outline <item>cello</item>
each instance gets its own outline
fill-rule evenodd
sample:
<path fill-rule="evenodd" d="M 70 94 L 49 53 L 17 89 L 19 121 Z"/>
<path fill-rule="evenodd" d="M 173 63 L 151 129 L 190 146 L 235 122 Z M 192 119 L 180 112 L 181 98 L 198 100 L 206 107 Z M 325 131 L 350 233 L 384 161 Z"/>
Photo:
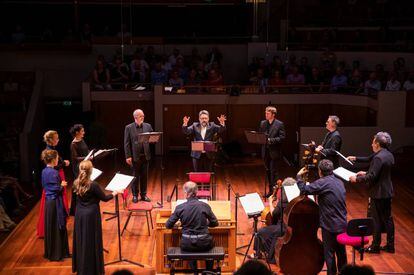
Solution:
<path fill-rule="evenodd" d="M 317 274 L 323 269 L 324 259 L 323 246 L 321 240 L 318 239 L 317 234 L 319 226 L 319 206 L 312 200 L 305 195 L 301 195 L 290 201 L 286 208 L 283 216 L 283 220 L 286 229 L 284 235 L 277 240 L 275 251 L 276 262 L 282 273 L 286 274 L 297 275 L 308 274 L 310 275 Z M 306 161 L 306 166 L 315 164 L 316 153 L 310 152 Z"/>

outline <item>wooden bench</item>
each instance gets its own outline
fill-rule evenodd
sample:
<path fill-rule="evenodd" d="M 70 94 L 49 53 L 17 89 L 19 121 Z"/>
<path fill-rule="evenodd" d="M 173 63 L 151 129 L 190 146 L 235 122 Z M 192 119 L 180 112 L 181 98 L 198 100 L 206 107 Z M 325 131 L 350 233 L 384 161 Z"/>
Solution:
<path fill-rule="evenodd" d="M 176 270 L 174 266 L 174 262 L 182 260 L 182 261 L 203 260 L 203 261 L 208 260 L 216 261 L 216 267 L 212 271 L 217 274 L 221 274 L 221 264 L 220 262 L 224 260 L 225 253 L 223 247 L 214 247 L 208 251 L 202 252 L 194 252 L 182 251 L 180 247 L 169 247 L 167 251 L 167 260 L 170 262 L 171 266 L 170 270 L 170 274 L 175 274 L 175 272 L 184 273 L 192 273 L 195 271 L 192 269 L 180 269 Z M 197 269 L 197 271 L 201 273 L 204 270 Z"/>

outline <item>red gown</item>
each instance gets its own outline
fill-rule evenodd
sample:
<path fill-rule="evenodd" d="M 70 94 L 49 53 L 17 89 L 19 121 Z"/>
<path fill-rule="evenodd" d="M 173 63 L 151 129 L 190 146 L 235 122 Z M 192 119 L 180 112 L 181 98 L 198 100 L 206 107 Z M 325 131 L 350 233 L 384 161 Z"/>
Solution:
<path fill-rule="evenodd" d="M 38 222 L 37 227 L 37 237 L 40 238 L 44 238 L 44 214 L 45 196 L 45 192 L 43 189 L 40 204 L 40 210 Z M 66 193 L 66 187 L 64 187 L 63 190 L 63 202 L 66 212 L 69 213 L 68 200 Z M 62 168 L 58 171 L 60 177 L 62 181 L 65 181 L 65 176 L 63 168 Z"/>

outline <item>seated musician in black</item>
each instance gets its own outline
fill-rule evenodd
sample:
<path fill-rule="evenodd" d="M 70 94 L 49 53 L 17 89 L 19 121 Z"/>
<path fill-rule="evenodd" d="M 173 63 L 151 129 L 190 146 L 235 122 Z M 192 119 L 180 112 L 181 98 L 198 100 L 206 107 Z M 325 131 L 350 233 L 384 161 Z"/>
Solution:
<path fill-rule="evenodd" d="M 214 227 L 218 226 L 218 220 L 212 211 L 211 207 L 207 204 L 198 200 L 196 196 L 198 188 L 196 183 L 189 181 L 184 184 L 184 190 L 187 200 L 185 203 L 178 205 L 166 223 L 166 228 L 171 229 L 178 220 L 180 220 L 182 228 L 181 248 L 183 251 L 196 252 L 201 252 L 210 250 L 214 245 L 212 237 L 209 233 L 208 227 Z M 206 261 L 206 270 L 212 270 L 213 266 L 213 261 Z M 197 269 L 197 261 L 191 261 L 190 266 L 193 270 Z M 193 274 L 197 274 L 196 270 Z"/>
<path fill-rule="evenodd" d="M 285 192 L 278 191 L 275 199 L 273 196 L 269 197 L 269 205 L 270 211 L 272 218 L 272 224 L 262 228 L 258 230 L 257 236 L 258 238 L 258 243 L 255 238 L 254 247 L 255 254 L 251 255 L 250 254 L 250 258 L 261 257 L 261 253 L 264 253 L 269 263 L 276 263 L 275 258 L 275 250 L 277 239 L 283 235 L 285 229 L 284 224 L 281 228 L 282 220 L 282 204 L 284 210 L 288 203 L 287 198 Z M 288 177 L 283 181 L 282 186 L 290 186 L 295 184 L 296 180 L 290 177 Z M 282 200 L 280 199 L 281 195 L 282 193 Z"/>

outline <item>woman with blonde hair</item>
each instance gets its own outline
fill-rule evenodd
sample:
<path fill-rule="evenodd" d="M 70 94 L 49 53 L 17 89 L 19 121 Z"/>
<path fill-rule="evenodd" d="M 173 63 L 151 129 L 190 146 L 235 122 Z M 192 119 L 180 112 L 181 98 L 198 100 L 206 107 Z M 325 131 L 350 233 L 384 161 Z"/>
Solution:
<path fill-rule="evenodd" d="M 53 130 L 49 130 L 43 135 L 43 139 L 46 144 L 46 149 L 52 150 L 56 150 L 59 140 L 59 136 L 57 132 Z M 45 191 L 43 190 L 41 199 L 39 216 L 37 228 L 37 234 L 38 238 L 44 238 L 44 215 L 45 195 Z M 67 166 L 71 163 L 67 160 L 63 160 L 59 154 L 58 160 L 58 164 L 54 167 L 58 172 L 61 180 L 65 182 L 65 176 L 64 172 L 63 167 Z M 68 211 L 68 201 L 66 193 L 66 186 L 63 189 L 63 201 L 66 211 Z"/>
<path fill-rule="evenodd" d="M 45 192 L 44 223 L 44 257 L 52 261 L 60 261 L 64 258 L 70 257 L 68 242 L 68 236 L 66 226 L 66 220 L 68 216 L 63 204 L 62 192 L 67 183 L 61 180 L 58 171 L 54 168 L 57 166 L 59 157 L 56 150 L 44 149 L 41 155 L 41 157 L 46 166 L 42 171 L 42 185 Z"/>
<path fill-rule="evenodd" d="M 122 191 L 113 191 L 112 194 L 105 194 L 98 182 L 90 180 L 93 168 L 92 162 L 88 160 L 79 163 L 79 174 L 74 183 L 74 193 L 77 195 L 73 237 L 72 271 L 81 274 L 104 274 L 104 266 L 101 218 L 99 201 L 108 201 Z"/>

